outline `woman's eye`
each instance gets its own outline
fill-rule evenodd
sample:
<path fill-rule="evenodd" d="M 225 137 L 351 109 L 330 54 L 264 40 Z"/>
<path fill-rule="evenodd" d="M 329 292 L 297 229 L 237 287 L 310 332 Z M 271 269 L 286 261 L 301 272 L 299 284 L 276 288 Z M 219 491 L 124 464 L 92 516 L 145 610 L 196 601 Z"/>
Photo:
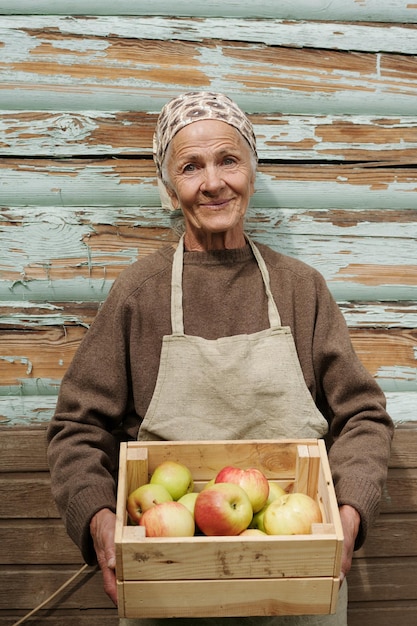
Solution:
<path fill-rule="evenodd" d="M 236 162 L 234 158 L 232 157 L 226 157 L 223 162 L 226 165 L 234 165 Z"/>
<path fill-rule="evenodd" d="M 187 164 L 183 167 L 183 172 L 187 173 L 188 172 L 194 172 L 196 168 L 195 164 L 191 163 Z"/>

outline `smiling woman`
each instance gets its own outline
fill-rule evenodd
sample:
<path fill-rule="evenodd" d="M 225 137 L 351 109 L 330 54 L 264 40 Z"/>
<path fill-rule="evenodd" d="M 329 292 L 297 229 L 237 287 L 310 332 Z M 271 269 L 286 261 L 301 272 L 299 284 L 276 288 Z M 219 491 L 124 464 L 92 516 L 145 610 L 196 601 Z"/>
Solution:
<path fill-rule="evenodd" d="M 140 440 L 240 440 L 321 438 L 328 434 L 331 445 L 329 455 L 344 535 L 337 613 L 321 616 L 270 615 L 256 620 L 261 626 L 347 626 L 347 596 L 345 578 L 350 569 L 353 551 L 362 545 L 376 513 L 386 476 L 393 426 L 385 407 L 384 395 L 352 349 L 346 323 L 321 274 L 304 263 L 255 242 L 244 231 L 244 219 L 255 185 L 256 146 L 252 124 L 246 114 L 223 93 L 192 92 L 179 95 L 164 105 L 156 125 L 153 146 L 160 188 L 164 187 L 173 208 L 182 210 L 186 228 L 175 249 L 168 247 L 134 264 L 119 276 L 66 373 L 61 386 L 56 411 L 48 430 L 52 490 L 69 532 L 89 562 L 99 561 L 107 594 L 117 604 L 114 533 L 115 523 L 114 471 L 118 445 L 111 433 L 120 429 Z M 207 622 L 218 626 L 226 615 L 228 626 L 244 624 L 250 614 L 231 606 Z M 189 622 L 201 626 L 207 621 L 200 617 Z M 127 621 L 126 626 L 143 625 L 142 620 Z"/>

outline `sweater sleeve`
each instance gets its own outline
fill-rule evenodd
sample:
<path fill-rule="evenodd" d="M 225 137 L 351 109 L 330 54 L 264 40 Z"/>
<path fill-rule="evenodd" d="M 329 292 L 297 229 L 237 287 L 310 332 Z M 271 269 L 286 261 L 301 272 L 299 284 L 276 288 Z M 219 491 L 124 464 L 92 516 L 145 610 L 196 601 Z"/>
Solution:
<path fill-rule="evenodd" d="M 383 489 L 386 479 L 392 439 L 394 429 L 392 421 L 386 410 L 386 403 L 384 394 L 356 354 L 352 345 L 346 323 L 338 306 L 332 297 L 323 279 L 319 279 L 319 286 L 313 349 L 315 373 L 319 394 L 325 398 L 326 411 L 330 422 L 330 439 L 329 460 L 339 505 L 348 504 L 354 507 L 361 515 L 361 526 L 356 545 L 356 549 L 362 545 L 369 529 L 378 511 Z"/>
<path fill-rule="evenodd" d="M 124 335 L 129 323 L 115 291 L 113 289 L 83 340 L 62 381 L 55 413 L 47 430 L 48 446 L 48 460 L 50 468 L 52 493 L 69 535 L 80 549 L 86 562 L 92 565 L 96 560 L 89 529 L 91 517 L 102 508 L 116 509 L 116 477 L 118 461 L 118 442 L 113 433 L 128 409 L 128 397 L 126 363 L 126 341 Z"/>

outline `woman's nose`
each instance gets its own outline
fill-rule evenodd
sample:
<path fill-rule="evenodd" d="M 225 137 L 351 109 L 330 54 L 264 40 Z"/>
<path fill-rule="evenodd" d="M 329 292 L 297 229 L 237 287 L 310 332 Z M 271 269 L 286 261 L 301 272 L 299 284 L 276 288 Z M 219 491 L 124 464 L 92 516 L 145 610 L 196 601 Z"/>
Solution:
<path fill-rule="evenodd" d="M 204 171 L 204 174 L 201 187 L 203 191 L 210 192 L 212 193 L 222 187 L 223 183 L 220 170 L 217 166 L 207 166 Z"/>

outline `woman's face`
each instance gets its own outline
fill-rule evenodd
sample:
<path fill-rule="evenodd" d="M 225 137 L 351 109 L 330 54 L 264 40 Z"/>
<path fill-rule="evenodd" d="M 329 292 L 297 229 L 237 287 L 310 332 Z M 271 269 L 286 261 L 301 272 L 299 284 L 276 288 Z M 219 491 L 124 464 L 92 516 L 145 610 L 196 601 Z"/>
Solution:
<path fill-rule="evenodd" d="M 174 207 L 181 208 L 184 215 L 186 227 L 186 243 L 194 249 L 210 249 L 218 247 L 232 247 L 244 245 L 243 228 L 244 217 L 254 188 L 255 173 L 250 147 L 237 129 L 227 123 L 216 120 L 202 120 L 187 125 L 176 134 L 171 142 L 167 156 L 167 170 L 170 186 L 168 190 Z"/>

